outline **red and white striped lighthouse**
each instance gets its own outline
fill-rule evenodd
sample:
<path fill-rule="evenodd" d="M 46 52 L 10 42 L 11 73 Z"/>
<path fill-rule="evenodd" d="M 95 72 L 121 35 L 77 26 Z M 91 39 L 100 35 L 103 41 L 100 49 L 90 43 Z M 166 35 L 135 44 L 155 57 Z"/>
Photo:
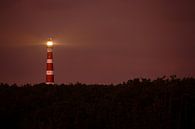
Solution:
<path fill-rule="evenodd" d="M 52 38 L 49 38 L 47 42 L 47 56 L 46 71 L 46 84 L 54 84 L 54 76 L 53 61 L 53 42 Z"/>

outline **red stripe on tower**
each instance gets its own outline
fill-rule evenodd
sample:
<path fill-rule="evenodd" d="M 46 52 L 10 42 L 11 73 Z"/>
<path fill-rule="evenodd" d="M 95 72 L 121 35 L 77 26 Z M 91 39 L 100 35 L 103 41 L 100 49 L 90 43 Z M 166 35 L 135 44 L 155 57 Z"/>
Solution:
<path fill-rule="evenodd" d="M 47 56 L 46 71 L 46 84 L 54 84 L 54 76 L 53 61 L 53 42 L 52 38 L 49 38 L 47 42 Z"/>

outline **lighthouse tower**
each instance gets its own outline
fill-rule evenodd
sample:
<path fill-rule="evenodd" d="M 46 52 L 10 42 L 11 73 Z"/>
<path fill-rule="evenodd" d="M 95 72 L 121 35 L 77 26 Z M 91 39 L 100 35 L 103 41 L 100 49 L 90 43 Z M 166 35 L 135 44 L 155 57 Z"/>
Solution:
<path fill-rule="evenodd" d="M 46 84 L 54 84 L 54 76 L 53 61 L 53 42 L 52 38 L 49 38 L 47 42 L 47 56 L 46 71 Z"/>

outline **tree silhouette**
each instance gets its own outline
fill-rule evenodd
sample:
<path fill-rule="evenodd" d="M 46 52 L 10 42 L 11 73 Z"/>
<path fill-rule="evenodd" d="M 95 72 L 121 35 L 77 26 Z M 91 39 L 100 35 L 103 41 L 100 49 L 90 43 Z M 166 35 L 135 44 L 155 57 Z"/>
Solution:
<path fill-rule="evenodd" d="M 167 78 L 163 76 L 155 80 L 145 79 L 145 78 L 129 80 L 121 84 L 113 85 L 115 84 L 107 85 L 88 85 L 80 83 L 65 85 L 66 84 L 56 85 L 45 85 L 44 83 L 33 85 L 28 84 L 21 86 L 14 84 L 10 86 L 8 84 L 0 83 L 0 116 L 1 128 L 8 129 L 12 128 L 25 129 L 79 129 L 83 128 L 88 129 L 160 129 L 193 129 L 195 121 L 193 111 L 195 108 L 195 78 L 187 78 L 179 79 L 174 76 Z"/>

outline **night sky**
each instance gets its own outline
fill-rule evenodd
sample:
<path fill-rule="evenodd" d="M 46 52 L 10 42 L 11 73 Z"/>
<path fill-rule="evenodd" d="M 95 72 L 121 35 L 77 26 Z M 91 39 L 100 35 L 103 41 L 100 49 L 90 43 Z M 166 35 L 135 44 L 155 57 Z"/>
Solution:
<path fill-rule="evenodd" d="M 56 43 L 54 47 L 54 55 L 55 83 L 61 83 L 81 82 L 84 83 L 117 83 L 138 77 L 155 78 L 160 77 L 164 75 L 169 76 L 175 74 L 179 77 L 195 76 L 195 0 L 1 0 L 0 7 L 0 66 L 1 70 L 0 75 L 0 82 L 24 84 L 25 83 L 40 83 L 45 81 L 46 57 L 46 42 L 49 36 L 53 36 Z"/>

